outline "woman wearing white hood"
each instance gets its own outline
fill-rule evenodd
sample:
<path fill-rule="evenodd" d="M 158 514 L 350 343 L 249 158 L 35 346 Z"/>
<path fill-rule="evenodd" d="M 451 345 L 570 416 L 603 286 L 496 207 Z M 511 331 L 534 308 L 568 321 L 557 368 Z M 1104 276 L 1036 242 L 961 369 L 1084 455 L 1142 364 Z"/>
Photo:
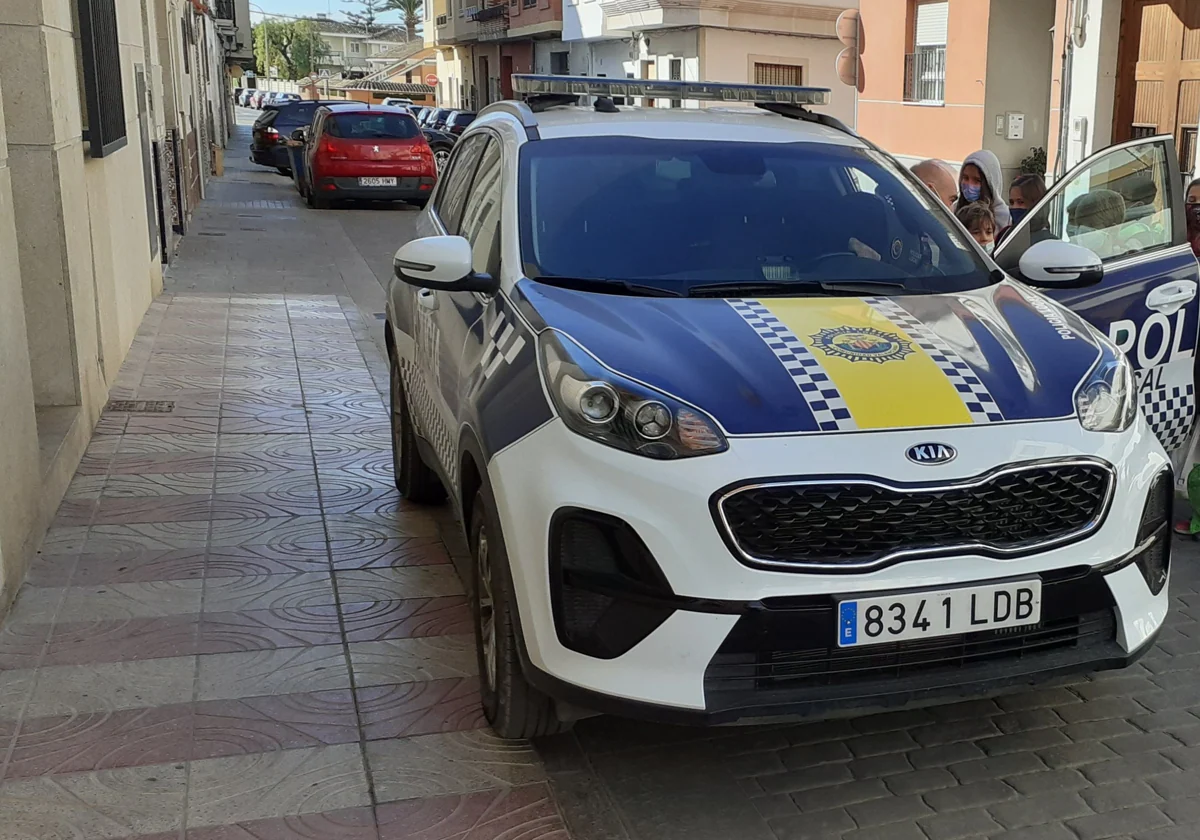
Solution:
<path fill-rule="evenodd" d="M 959 180 L 959 197 L 954 207 L 956 211 L 967 204 L 981 202 L 990 208 L 995 219 L 997 230 L 1003 230 L 1011 224 L 1011 215 L 1000 188 L 1002 184 L 1002 169 L 998 158 L 992 151 L 980 150 L 973 153 L 966 158 L 960 171 Z"/>

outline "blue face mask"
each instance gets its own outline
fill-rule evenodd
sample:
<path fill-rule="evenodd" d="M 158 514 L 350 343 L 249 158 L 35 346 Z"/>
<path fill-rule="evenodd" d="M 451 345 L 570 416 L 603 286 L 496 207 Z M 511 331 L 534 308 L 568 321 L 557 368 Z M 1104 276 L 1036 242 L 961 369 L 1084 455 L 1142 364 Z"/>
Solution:
<path fill-rule="evenodd" d="M 981 195 L 981 186 L 977 185 L 961 184 L 961 190 L 962 196 L 969 202 L 974 202 L 979 200 Z"/>
<path fill-rule="evenodd" d="M 1028 214 L 1029 210 L 1026 208 L 1011 208 L 1010 212 L 1012 224 L 1014 226 L 1020 223 Z"/>

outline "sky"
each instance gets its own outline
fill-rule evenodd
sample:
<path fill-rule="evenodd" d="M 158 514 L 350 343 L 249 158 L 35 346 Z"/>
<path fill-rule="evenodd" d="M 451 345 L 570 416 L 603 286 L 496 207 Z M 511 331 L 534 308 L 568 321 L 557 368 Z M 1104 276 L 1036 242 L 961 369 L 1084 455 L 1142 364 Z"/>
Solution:
<path fill-rule="evenodd" d="M 341 0 L 251 0 L 252 18 L 255 23 L 263 17 L 262 13 L 295 16 L 310 16 L 320 13 L 326 13 L 335 19 L 344 20 L 343 12 L 357 10 L 358 4 L 346 3 Z M 400 23 L 400 13 L 392 11 L 385 14 L 378 19 L 382 22 Z"/>

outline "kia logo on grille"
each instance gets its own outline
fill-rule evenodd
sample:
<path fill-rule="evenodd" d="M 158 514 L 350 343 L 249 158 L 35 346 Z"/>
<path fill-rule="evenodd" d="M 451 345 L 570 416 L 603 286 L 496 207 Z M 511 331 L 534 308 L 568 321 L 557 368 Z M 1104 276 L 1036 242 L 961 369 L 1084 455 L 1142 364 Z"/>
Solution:
<path fill-rule="evenodd" d="M 908 448 L 906 455 L 909 460 L 920 465 L 934 465 L 946 463 L 954 459 L 957 455 L 956 450 L 950 445 L 938 443 L 921 443 Z"/>

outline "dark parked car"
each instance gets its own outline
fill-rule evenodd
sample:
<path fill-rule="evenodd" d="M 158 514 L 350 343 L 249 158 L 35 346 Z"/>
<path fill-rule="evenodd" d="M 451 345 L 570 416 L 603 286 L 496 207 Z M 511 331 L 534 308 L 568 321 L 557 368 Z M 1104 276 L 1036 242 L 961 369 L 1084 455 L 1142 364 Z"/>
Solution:
<path fill-rule="evenodd" d="M 353 103 L 320 106 L 306 140 L 307 199 L 310 207 L 323 208 L 340 199 L 402 200 L 423 207 L 436 182 L 437 170 L 432 149 L 414 118 L 404 110 Z"/>
<path fill-rule="evenodd" d="M 417 119 L 418 123 L 423 125 L 424 118 L 433 109 L 428 106 L 415 106 L 409 109 L 413 116 Z"/>
<path fill-rule="evenodd" d="M 290 164 L 283 141 L 291 136 L 295 129 L 311 125 L 316 111 L 320 105 L 330 103 L 313 100 L 296 100 L 277 105 L 268 105 L 253 126 L 250 158 L 257 164 L 275 168 L 285 175 L 290 171 Z"/>
<path fill-rule="evenodd" d="M 476 112 L 466 111 L 453 111 L 446 120 L 445 126 L 445 130 L 454 135 L 461 135 L 466 128 L 473 122 L 476 116 Z"/>
<path fill-rule="evenodd" d="M 240 87 L 236 87 L 233 89 L 232 98 L 233 102 L 236 104 L 238 103 L 241 95 L 246 88 Z"/>
<path fill-rule="evenodd" d="M 425 126 L 431 128 L 439 130 L 445 130 L 446 122 L 453 110 L 446 108 L 437 108 L 426 119 Z"/>
<path fill-rule="evenodd" d="M 457 136 L 448 132 L 426 128 L 422 128 L 422 132 L 431 148 L 434 158 L 438 174 L 440 175 L 449 158 L 454 145 L 457 140 Z"/>

